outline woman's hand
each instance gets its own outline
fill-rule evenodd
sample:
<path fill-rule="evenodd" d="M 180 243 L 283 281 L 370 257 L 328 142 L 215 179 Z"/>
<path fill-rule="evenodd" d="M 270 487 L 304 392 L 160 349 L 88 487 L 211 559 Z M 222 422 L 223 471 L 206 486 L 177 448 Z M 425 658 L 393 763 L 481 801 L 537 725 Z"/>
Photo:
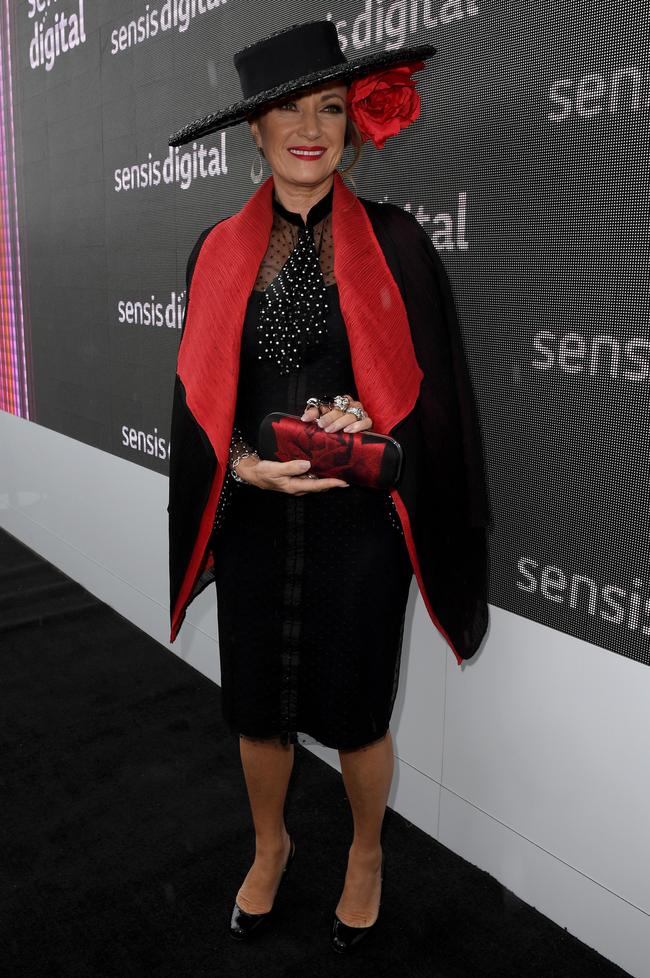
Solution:
<path fill-rule="evenodd" d="M 346 481 L 334 478 L 313 478 L 308 472 L 310 462 L 305 460 L 297 459 L 286 462 L 278 462 L 270 460 L 260 460 L 255 456 L 246 456 L 237 464 L 237 472 L 240 477 L 258 488 L 271 489 L 301 496 L 307 492 L 318 492 L 349 485 Z M 319 425 L 326 431 L 342 430 L 352 432 L 371 429 L 373 420 L 368 415 L 358 421 L 354 416 L 335 407 L 329 408 L 321 404 L 308 407 L 302 416 L 302 420 L 306 422 L 318 420 Z M 350 398 L 348 407 L 364 408 L 361 402 Z"/>
<path fill-rule="evenodd" d="M 286 462 L 258 459 L 254 456 L 246 456 L 240 460 L 237 466 L 237 474 L 246 481 L 259 488 L 279 491 L 297 495 L 302 495 L 308 492 L 318 492 L 341 486 L 349 486 L 347 482 L 334 478 L 311 478 L 307 474 L 310 464 L 308 460 L 295 459 Z"/>
<path fill-rule="evenodd" d="M 348 412 L 344 412 L 335 407 L 328 409 L 324 404 L 309 406 L 301 417 L 304 422 L 318 420 L 319 425 L 326 431 L 337 431 L 342 429 L 347 432 L 355 432 L 370 429 L 372 425 L 372 419 L 368 416 L 358 420 Z M 362 403 L 350 397 L 348 406 L 363 409 Z"/>

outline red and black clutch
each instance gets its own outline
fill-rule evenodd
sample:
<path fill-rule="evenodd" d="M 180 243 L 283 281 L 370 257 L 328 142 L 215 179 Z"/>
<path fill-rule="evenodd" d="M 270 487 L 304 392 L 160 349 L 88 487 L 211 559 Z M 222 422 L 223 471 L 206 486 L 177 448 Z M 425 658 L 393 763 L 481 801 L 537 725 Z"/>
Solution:
<path fill-rule="evenodd" d="M 339 478 L 355 485 L 381 489 L 391 489 L 398 482 L 403 462 L 403 450 L 398 441 L 389 436 L 372 431 L 346 432 L 342 430 L 327 432 L 319 427 L 316 420 L 303 422 L 299 416 L 278 412 L 272 412 L 264 417 L 259 426 L 257 448 L 259 458 L 284 462 L 299 459 L 307 459 L 312 463 L 308 472 L 320 478 Z"/>

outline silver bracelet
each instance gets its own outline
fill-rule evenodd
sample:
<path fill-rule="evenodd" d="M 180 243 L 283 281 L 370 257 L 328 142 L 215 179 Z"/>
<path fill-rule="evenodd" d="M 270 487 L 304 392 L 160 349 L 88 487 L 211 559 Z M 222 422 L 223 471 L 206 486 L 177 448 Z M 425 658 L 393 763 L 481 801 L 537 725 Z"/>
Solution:
<path fill-rule="evenodd" d="M 230 474 L 236 481 L 242 484 L 249 484 L 247 480 L 243 479 L 236 473 L 235 468 L 243 458 L 250 456 L 256 456 L 259 460 L 259 456 L 257 452 L 253 450 L 244 450 L 236 455 L 233 461 L 230 462 Z"/>
<path fill-rule="evenodd" d="M 244 457 L 252 456 L 256 456 L 259 461 L 259 456 L 256 450 L 246 442 L 241 431 L 237 425 L 233 425 L 229 450 L 229 470 L 234 480 L 242 484 L 247 484 L 247 480 L 243 479 L 236 473 L 235 468 Z"/>

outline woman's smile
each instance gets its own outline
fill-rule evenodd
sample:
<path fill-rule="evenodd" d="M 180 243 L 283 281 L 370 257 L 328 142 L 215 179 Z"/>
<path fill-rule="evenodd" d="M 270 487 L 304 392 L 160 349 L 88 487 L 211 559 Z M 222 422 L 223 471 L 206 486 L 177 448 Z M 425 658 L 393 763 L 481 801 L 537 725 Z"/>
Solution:
<path fill-rule="evenodd" d="M 304 159 L 320 159 L 325 151 L 325 147 L 306 147 L 296 146 L 294 147 L 289 147 L 289 152 L 294 156 Z"/>

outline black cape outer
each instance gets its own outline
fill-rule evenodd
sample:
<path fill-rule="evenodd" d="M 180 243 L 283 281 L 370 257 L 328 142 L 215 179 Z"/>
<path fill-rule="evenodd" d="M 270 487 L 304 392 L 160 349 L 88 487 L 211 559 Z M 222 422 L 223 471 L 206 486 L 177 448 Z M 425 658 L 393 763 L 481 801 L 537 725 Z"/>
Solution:
<path fill-rule="evenodd" d="M 397 488 L 406 507 L 426 591 L 424 598 L 431 617 L 460 663 L 476 654 L 488 627 L 488 530 L 492 520 L 486 484 L 478 415 L 450 283 L 442 261 L 428 234 L 412 214 L 393 204 L 375 202 L 359 196 L 405 304 L 416 358 L 424 374 L 415 408 L 389 432 L 404 446 L 405 462 Z M 175 608 L 217 466 L 215 453 L 207 436 L 187 406 L 183 384 L 176 373 L 172 407 L 169 482 L 169 538 L 170 616 Z M 211 558 L 195 581 L 181 617 L 198 594 L 215 579 Z M 201 232 L 187 263 L 187 297 L 194 267 L 203 242 L 214 224 Z"/>

